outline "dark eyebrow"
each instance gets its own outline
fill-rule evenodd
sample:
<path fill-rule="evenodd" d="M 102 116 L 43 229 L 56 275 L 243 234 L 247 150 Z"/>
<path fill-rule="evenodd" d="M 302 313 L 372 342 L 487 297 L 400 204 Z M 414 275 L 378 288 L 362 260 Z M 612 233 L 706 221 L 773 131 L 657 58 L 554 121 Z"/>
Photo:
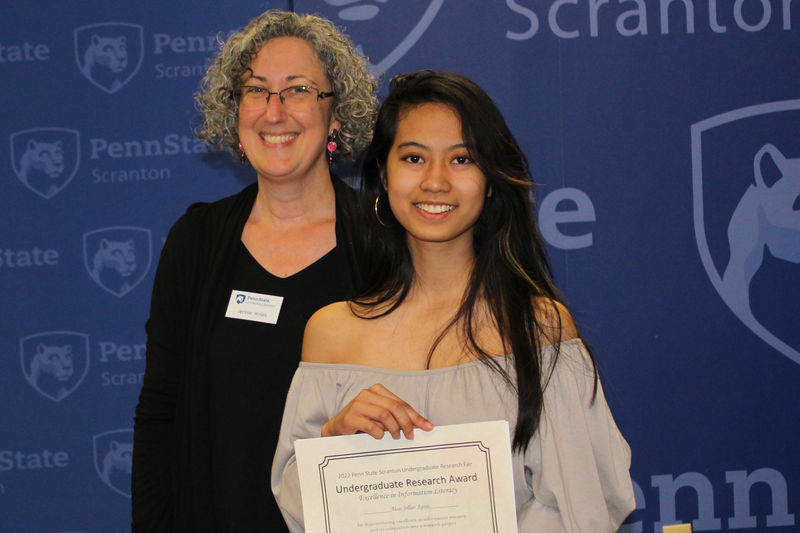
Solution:
<path fill-rule="evenodd" d="M 416 147 L 427 150 L 430 150 L 430 148 L 423 144 L 418 142 L 412 141 L 408 141 L 402 143 L 397 146 L 398 149 L 408 147 Z M 467 146 L 463 143 L 459 143 L 451 146 L 447 148 L 448 151 L 452 150 L 461 149 L 463 148 L 468 150 Z"/>
<path fill-rule="evenodd" d="M 398 145 L 397 148 L 415 147 L 420 148 L 427 150 L 428 150 L 428 147 L 420 143 L 412 141 L 408 141 Z"/>
<path fill-rule="evenodd" d="M 292 81 L 300 79 L 308 80 L 309 83 L 317 83 L 306 76 L 297 74 L 299 75 L 293 75 L 287 76 L 287 81 Z M 255 74 L 251 72 L 251 76 L 244 81 L 247 81 L 253 79 L 260 81 L 264 83 L 268 83 L 266 77 L 260 76 Z"/>
<path fill-rule="evenodd" d="M 317 82 L 307 76 L 297 74 L 299 75 L 291 75 L 287 77 L 288 82 L 289 81 L 293 81 L 301 78 L 305 80 L 308 80 L 308 82 L 313 84 L 317 84 Z"/>

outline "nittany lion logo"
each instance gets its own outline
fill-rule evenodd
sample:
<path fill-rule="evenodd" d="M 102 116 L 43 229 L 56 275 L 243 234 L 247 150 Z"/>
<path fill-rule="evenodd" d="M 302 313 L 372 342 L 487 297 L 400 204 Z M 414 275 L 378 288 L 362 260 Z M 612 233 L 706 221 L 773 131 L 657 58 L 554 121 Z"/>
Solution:
<path fill-rule="evenodd" d="M 141 66 L 144 55 L 142 26 L 133 24 L 113 22 L 83 26 L 74 30 L 75 58 L 80 71 L 92 84 L 110 94 L 115 93 L 131 80 Z"/>
<path fill-rule="evenodd" d="M 297 0 L 294 4 L 297 12 L 319 13 L 345 28 L 362 53 L 369 57 L 373 67 L 382 72 L 386 72 L 412 48 L 429 27 L 443 4 L 444 0 L 315 0 Z"/>
<path fill-rule="evenodd" d="M 52 128 L 36 128 L 19 131 L 10 136 L 11 161 L 14 172 L 22 184 L 36 194 L 46 199 L 50 199 L 66 187 L 77 173 L 80 160 L 80 143 L 78 131 L 64 128 L 50 127 Z"/>
<path fill-rule="evenodd" d="M 796 325 L 800 312 L 800 134 L 800 99 L 759 105 L 736 110 L 701 121 L 692 126 L 694 213 L 696 237 L 703 264 L 718 293 L 739 319 L 770 345 L 800 365 L 800 328 Z"/>
<path fill-rule="evenodd" d="M 120 429 L 94 435 L 93 440 L 95 470 L 102 481 L 109 487 L 121 495 L 130 498 L 133 444 L 133 429 Z"/>
<path fill-rule="evenodd" d="M 87 375 L 89 364 L 89 340 L 86 334 L 68 331 L 49 331 L 20 338 L 20 358 L 23 375 L 28 382 L 36 391 L 55 402 L 59 402 L 76 390 Z"/>
<path fill-rule="evenodd" d="M 149 270 L 151 262 L 151 230 L 134 227 L 111 227 L 88 232 L 83 235 L 84 251 L 84 264 L 92 280 L 102 288 L 120 298 L 127 294 L 140 283 Z"/>

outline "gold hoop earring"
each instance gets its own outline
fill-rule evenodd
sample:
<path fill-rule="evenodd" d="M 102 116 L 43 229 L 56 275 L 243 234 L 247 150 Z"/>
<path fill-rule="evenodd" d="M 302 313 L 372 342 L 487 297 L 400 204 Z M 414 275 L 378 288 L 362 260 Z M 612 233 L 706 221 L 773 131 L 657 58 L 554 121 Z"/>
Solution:
<path fill-rule="evenodd" d="M 381 196 L 386 193 L 379 193 L 376 197 L 374 205 L 374 210 L 376 218 L 380 225 L 387 228 L 392 226 L 383 222 L 379 214 L 379 203 Z M 387 197 L 388 199 L 388 194 Z"/>

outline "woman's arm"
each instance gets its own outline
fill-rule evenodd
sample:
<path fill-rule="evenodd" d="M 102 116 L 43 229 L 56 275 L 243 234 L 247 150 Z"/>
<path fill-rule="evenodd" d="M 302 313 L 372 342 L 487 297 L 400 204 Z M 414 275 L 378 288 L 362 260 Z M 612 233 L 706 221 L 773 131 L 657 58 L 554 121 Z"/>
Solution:
<path fill-rule="evenodd" d="M 562 531 L 570 533 L 614 533 L 635 506 L 630 472 L 630 449 L 616 426 L 599 383 L 595 394 L 594 367 L 581 341 L 573 340 L 562 345 L 560 356 L 544 394 L 544 406 L 537 433 L 525 453 L 525 467 L 530 476 L 533 499 L 518 512 L 519 531 Z"/>
<path fill-rule="evenodd" d="M 171 232 L 163 248 L 156 274 L 151 302 L 150 315 L 146 325 L 147 336 L 146 369 L 134 420 L 134 444 L 132 470 L 132 532 L 170 532 L 173 526 L 172 476 L 176 409 L 182 385 L 181 375 L 185 367 L 185 339 L 190 311 L 188 307 L 189 296 L 185 286 L 192 264 L 179 221 Z"/>
<path fill-rule="evenodd" d="M 279 438 L 271 470 L 271 488 L 288 528 L 292 532 L 304 532 L 303 508 L 294 448 L 294 442 L 299 439 L 319 437 L 321 428 L 329 417 L 328 408 L 337 402 L 336 381 L 326 374 L 304 372 L 302 367 L 295 372 L 286 400 Z"/>

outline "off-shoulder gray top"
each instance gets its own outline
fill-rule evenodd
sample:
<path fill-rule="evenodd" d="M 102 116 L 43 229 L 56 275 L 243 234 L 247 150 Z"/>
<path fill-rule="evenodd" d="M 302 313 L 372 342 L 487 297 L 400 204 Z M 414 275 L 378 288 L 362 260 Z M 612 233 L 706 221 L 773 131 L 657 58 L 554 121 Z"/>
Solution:
<path fill-rule="evenodd" d="M 561 532 L 601 533 L 615 531 L 635 506 L 630 473 L 630 449 L 616 426 L 600 385 L 593 400 L 594 372 L 583 342 L 574 339 L 561 343 L 558 362 L 544 393 L 544 406 L 538 429 L 524 453 L 512 453 L 515 496 L 519 531 L 552 533 Z M 293 447 L 295 439 L 319 437 L 322 426 L 352 400 L 363 389 L 380 382 L 436 425 L 441 425 L 506 419 L 509 423 L 512 439 L 517 411 L 516 395 L 498 374 L 479 361 L 469 363 L 431 370 L 405 371 L 352 365 L 301 363 L 295 374 L 289 391 L 271 475 L 272 489 L 291 532 L 304 532 L 301 500 Z M 554 354 L 554 347 L 548 346 L 541 350 L 545 367 Z M 513 378 L 512 356 L 500 358 Z"/>

